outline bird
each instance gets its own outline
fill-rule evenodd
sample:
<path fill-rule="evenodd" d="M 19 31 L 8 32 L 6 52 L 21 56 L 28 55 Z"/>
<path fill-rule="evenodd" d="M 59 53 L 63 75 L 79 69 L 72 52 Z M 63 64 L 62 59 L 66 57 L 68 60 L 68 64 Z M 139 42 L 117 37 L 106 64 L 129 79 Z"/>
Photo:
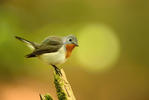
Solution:
<path fill-rule="evenodd" d="M 71 55 L 71 54 L 75 47 L 78 47 L 78 41 L 76 37 L 77 36 L 72 35 L 68 35 L 63 37 L 55 36 L 49 36 L 44 39 L 41 43 L 38 43 L 30 41 L 18 36 L 15 36 L 15 38 L 25 43 L 32 51 L 33 52 L 25 56 L 27 58 L 31 58 L 36 57 L 38 58 L 49 65 L 52 65 L 54 68 L 56 72 L 56 74 L 62 75 L 61 74 L 61 70 L 60 72 L 61 67 L 57 67 L 57 65 L 60 65 L 66 62 L 67 60 Z"/>

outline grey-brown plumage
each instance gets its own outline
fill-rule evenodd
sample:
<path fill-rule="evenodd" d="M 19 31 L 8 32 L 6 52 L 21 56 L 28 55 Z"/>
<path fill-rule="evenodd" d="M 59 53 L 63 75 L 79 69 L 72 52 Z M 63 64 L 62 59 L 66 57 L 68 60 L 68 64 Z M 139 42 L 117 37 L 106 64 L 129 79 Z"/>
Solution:
<path fill-rule="evenodd" d="M 15 38 L 27 44 L 28 44 L 32 45 L 36 50 L 39 46 L 40 45 L 34 42 L 29 41 L 23 38 L 16 36 L 15 37 Z"/>
<path fill-rule="evenodd" d="M 62 46 L 63 44 L 62 38 L 60 37 L 51 36 L 46 38 L 45 40 L 40 43 L 42 44 L 39 44 L 32 42 L 29 41 L 20 37 L 16 36 L 17 39 L 26 43 L 33 46 L 34 50 L 31 54 L 26 55 L 27 58 L 36 57 L 42 54 L 47 53 L 57 52 Z"/>

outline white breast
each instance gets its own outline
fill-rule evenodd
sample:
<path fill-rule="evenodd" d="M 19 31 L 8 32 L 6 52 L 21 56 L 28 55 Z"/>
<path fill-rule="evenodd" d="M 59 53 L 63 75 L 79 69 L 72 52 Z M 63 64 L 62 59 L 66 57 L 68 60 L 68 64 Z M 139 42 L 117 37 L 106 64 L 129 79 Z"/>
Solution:
<path fill-rule="evenodd" d="M 51 65 L 51 64 L 55 65 L 62 64 L 66 61 L 65 54 L 66 56 L 65 51 L 65 50 L 64 46 L 60 48 L 59 51 L 52 53 L 46 53 L 39 56 L 40 59 L 45 62 Z"/>

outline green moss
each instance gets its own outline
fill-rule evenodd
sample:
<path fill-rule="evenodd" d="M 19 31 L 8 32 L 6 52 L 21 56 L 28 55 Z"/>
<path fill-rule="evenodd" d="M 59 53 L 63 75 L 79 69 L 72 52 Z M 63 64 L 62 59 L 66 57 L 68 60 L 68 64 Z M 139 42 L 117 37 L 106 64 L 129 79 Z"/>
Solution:
<path fill-rule="evenodd" d="M 56 74 L 56 72 L 54 72 L 54 81 L 55 87 L 57 92 L 58 100 L 68 100 L 68 96 L 65 90 L 66 87 L 64 86 L 65 84 L 63 78 L 60 74 Z M 51 96 L 48 94 L 44 95 L 45 96 L 41 95 L 40 96 L 40 100 L 53 100 Z"/>
<path fill-rule="evenodd" d="M 54 75 L 54 81 L 57 93 L 57 95 L 59 100 L 67 100 L 66 94 L 65 93 L 62 88 L 63 84 L 61 81 L 61 79 L 59 75 L 55 74 Z"/>
<path fill-rule="evenodd" d="M 48 94 L 47 94 L 43 97 L 45 97 L 45 100 L 53 100 L 51 96 Z"/>
<path fill-rule="evenodd" d="M 51 94 L 48 94 L 44 95 L 44 96 L 40 94 L 40 100 L 53 100 L 51 96 L 49 95 Z"/>

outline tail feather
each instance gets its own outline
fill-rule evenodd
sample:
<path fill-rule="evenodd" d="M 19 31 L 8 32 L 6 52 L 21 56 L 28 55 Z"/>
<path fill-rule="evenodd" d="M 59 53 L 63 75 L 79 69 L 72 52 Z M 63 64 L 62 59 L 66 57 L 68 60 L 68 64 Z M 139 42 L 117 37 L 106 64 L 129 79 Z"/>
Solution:
<path fill-rule="evenodd" d="M 27 46 L 31 48 L 31 49 L 35 49 L 38 48 L 38 45 L 33 42 L 27 40 L 23 38 L 16 36 L 15 37 L 15 38 L 27 44 Z"/>
<path fill-rule="evenodd" d="M 29 43 L 31 44 L 33 43 L 23 38 L 16 36 L 15 37 L 15 38 L 25 43 Z"/>

